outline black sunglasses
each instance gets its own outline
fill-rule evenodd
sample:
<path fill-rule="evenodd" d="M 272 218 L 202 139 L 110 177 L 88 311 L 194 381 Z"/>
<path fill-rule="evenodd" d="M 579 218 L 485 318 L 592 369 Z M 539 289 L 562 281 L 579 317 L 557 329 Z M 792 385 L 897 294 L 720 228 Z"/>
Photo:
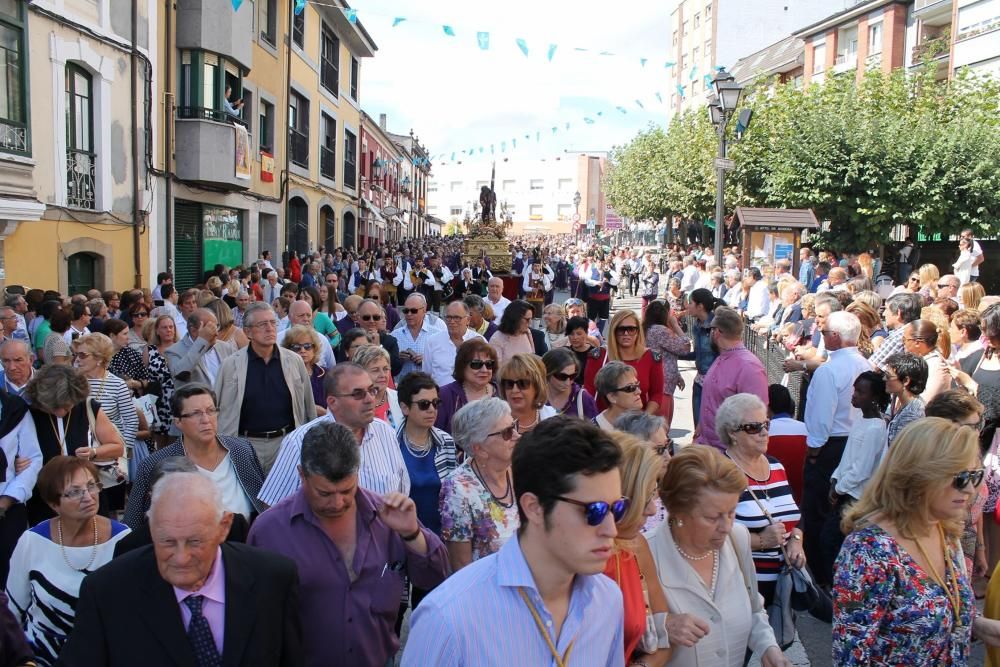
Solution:
<path fill-rule="evenodd" d="M 494 370 L 496 367 L 496 362 L 492 360 L 480 360 L 476 359 L 469 362 L 468 366 L 474 370 L 479 370 L 484 367 L 490 370 Z"/>
<path fill-rule="evenodd" d="M 641 389 L 641 385 L 638 383 L 632 383 L 630 384 L 616 388 L 609 393 L 621 392 L 628 393 L 635 393 Z"/>
<path fill-rule="evenodd" d="M 487 434 L 487 438 L 498 435 L 505 441 L 511 440 L 515 431 L 517 424 L 516 420 L 513 424 L 500 431 L 495 432 Z"/>
<path fill-rule="evenodd" d="M 616 327 L 615 332 L 617 334 L 628 334 L 633 335 L 638 332 L 638 326 L 627 325 L 625 326 L 620 326 Z"/>
<path fill-rule="evenodd" d="M 374 315 L 363 315 L 359 318 L 364 321 L 373 321 L 377 322 L 382 320 L 382 317 L 379 313 Z"/>
<path fill-rule="evenodd" d="M 438 409 L 442 402 L 440 399 L 434 398 L 436 399 L 426 399 L 416 400 L 411 403 L 411 406 L 415 406 L 422 411 L 426 411 L 433 407 L 434 409 Z"/>
<path fill-rule="evenodd" d="M 974 486 L 978 487 L 983 481 L 985 470 L 982 468 L 972 470 L 965 470 L 955 475 L 952 482 L 955 489 L 962 490 L 966 488 L 970 483 Z"/>
<path fill-rule="evenodd" d="M 568 381 L 574 379 L 577 375 L 574 373 L 569 374 L 558 372 L 552 374 L 552 377 L 560 381 Z"/>
<path fill-rule="evenodd" d="M 311 343 L 305 343 L 301 344 L 291 344 L 288 348 L 297 353 L 303 350 L 312 350 L 315 346 Z"/>
<path fill-rule="evenodd" d="M 422 308 L 402 308 L 401 311 L 404 315 L 411 314 L 417 314 L 421 312 Z"/>
<path fill-rule="evenodd" d="M 630 499 L 627 497 L 623 497 L 611 503 L 600 501 L 591 502 L 589 503 L 561 496 L 550 496 L 550 498 L 556 500 L 579 506 L 585 508 L 585 513 L 587 524 L 591 526 L 599 526 L 604 520 L 610 511 L 615 521 L 618 522 L 622 520 L 630 505 Z"/>
<path fill-rule="evenodd" d="M 765 430 L 769 430 L 770 422 L 767 420 L 763 422 L 752 422 L 741 424 L 735 427 L 735 431 L 742 431 L 750 435 L 756 435 Z"/>
<path fill-rule="evenodd" d="M 667 453 L 673 454 L 673 447 L 674 443 L 669 437 L 665 443 L 654 447 L 654 450 L 657 455 L 662 456 Z"/>
<path fill-rule="evenodd" d="M 501 385 L 504 390 L 510 390 L 516 386 L 519 390 L 524 391 L 528 389 L 531 385 L 531 381 L 527 379 L 501 379 Z"/>

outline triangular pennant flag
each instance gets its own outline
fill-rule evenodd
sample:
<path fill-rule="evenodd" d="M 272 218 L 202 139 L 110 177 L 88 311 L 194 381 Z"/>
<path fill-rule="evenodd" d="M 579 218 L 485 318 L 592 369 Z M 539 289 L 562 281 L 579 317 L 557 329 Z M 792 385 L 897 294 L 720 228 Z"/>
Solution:
<path fill-rule="evenodd" d="M 713 79 L 712 75 L 710 74 L 705 74 L 704 77 L 704 84 L 706 88 L 710 87 L 712 85 Z"/>
<path fill-rule="evenodd" d="M 598 116 L 603 116 L 603 111 L 600 111 L 596 112 L 597 117 Z"/>
<path fill-rule="evenodd" d="M 455 35 L 454 29 L 449 25 L 443 25 L 442 28 L 445 35 L 454 37 Z"/>
<path fill-rule="evenodd" d="M 484 149 L 481 145 L 479 148 L 479 152 L 481 155 L 484 151 Z"/>
<path fill-rule="evenodd" d="M 585 52 L 589 50 L 589 49 L 582 47 L 575 47 L 574 51 Z"/>
<path fill-rule="evenodd" d="M 450 159 L 452 160 L 450 161 L 455 161 L 456 157 L 456 154 L 454 153 L 452 153 Z"/>
<path fill-rule="evenodd" d="M 639 99 L 635 100 L 636 105 L 641 109 L 645 109 L 643 104 Z"/>
<path fill-rule="evenodd" d="M 584 117 L 584 122 L 588 124 L 594 124 L 595 122 L 594 120 L 588 117 Z"/>
<path fill-rule="evenodd" d="M 524 55 L 528 57 L 529 51 L 526 40 L 522 38 L 517 38 L 516 41 L 517 45 Z"/>
<path fill-rule="evenodd" d="M 480 49 L 484 50 L 488 50 L 489 48 L 490 35 L 489 32 L 477 32 L 477 38 L 478 44 Z"/>
<path fill-rule="evenodd" d="M 553 134 L 557 133 L 558 128 L 555 126 L 554 125 L 551 129 L 551 130 Z"/>
<path fill-rule="evenodd" d="M 623 114 L 627 114 L 627 110 L 624 107 L 620 106 L 616 106 L 616 110 L 620 111 Z"/>
<path fill-rule="evenodd" d="M 296 15 L 301 15 L 304 10 L 306 4 L 306 0 L 295 0 L 294 13 Z"/>
<path fill-rule="evenodd" d="M 506 145 L 507 147 L 506 141 L 502 141 L 501 144 L 501 150 L 502 152 L 506 152 Z"/>
<path fill-rule="evenodd" d="M 683 85 L 679 84 L 678 83 L 676 88 L 679 95 L 682 99 L 685 97 L 685 90 Z"/>
<path fill-rule="evenodd" d="M 570 121 L 565 124 L 565 129 L 570 129 L 571 125 Z"/>
<path fill-rule="evenodd" d="M 641 66 L 643 67 L 647 64 L 648 60 L 647 58 L 641 58 L 640 61 Z"/>
<path fill-rule="evenodd" d="M 547 59 L 551 62 L 557 49 L 557 44 L 550 44 L 547 55 Z"/>
<path fill-rule="evenodd" d="M 515 148 L 517 147 L 517 140 L 518 139 L 514 138 L 512 140 L 512 147 Z"/>
<path fill-rule="evenodd" d="M 233 8 L 234 11 L 238 11 L 241 5 L 243 0 L 232 0 L 232 4 Z"/>
<path fill-rule="evenodd" d="M 540 131 L 536 131 L 535 139 L 536 141 L 540 141 Z"/>
<path fill-rule="evenodd" d="M 697 66 L 693 66 L 689 74 L 689 80 L 693 80 L 696 78 L 697 70 Z"/>
<path fill-rule="evenodd" d="M 665 68 L 672 68 L 676 63 L 672 61 L 667 61 L 665 64 Z"/>
<path fill-rule="evenodd" d="M 611 52 L 607 51 L 603 51 L 598 55 L 605 56 L 614 56 L 615 54 Z"/>
<path fill-rule="evenodd" d="M 524 137 L 526 140 L 530 140 L 530 134 L 525 134 Z"/>
<path fill-rule="evenodd" d="M 663 100 L 662 96 L 660 92 L 656 92 L 655 94 L 658 101 L 662 104 Z"/>
<path fill-rule="evenodd" d="M 406 19 L 405 17 L 395 17 L 392 23 L 392 27 L 396 27 L 397 26 L 403 22 L 407 20 Z"/>
<path fill-rule="evenodd" d="M 357 23 L 357 9 L 345 9 L 344 12 L 345 16 L 352 25 Z"/>
<path fill-rule="evenodd" d="M 495 153 L 495 148 L 494 144 L 491 144 L 490 147 L 490 153 L 493 154 Z"/>

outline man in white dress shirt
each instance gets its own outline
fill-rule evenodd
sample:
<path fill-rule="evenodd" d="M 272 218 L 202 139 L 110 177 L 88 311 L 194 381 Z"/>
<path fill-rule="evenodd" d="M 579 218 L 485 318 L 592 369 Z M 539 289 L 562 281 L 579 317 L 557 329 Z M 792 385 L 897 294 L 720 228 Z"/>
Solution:
<path fill-rule="evenodd" d="M 511 302 L 502 294 L 504 285 L 502 279 L 498 277 L 493 277 L 488 281 L 487 290 L 487 300 L 494 312 L 494 322 L 499 323 L 506 308 Z"/>
<path fill-rule="evenodd" d="M 755 282 L 750 288 L 746 312 L 747 317 L 752 321 L 765 316 L 769 313 L 770 307 L 770 297 L 767 283 L 763 278 L 760 269 L 756 267 L 751 267 L 746 271 L 746 275 L 752 277 Z"/>
<path fill-rule="evenodd" d="M 407 373 L 420 369 L 422 364 L 424 351 L 427 341 L 441 329 L 429 320 L 427 310 L 428 306 L 426 298 L 420 293 L 416 292 L 407 297 L 402 310 L 404 320 L 403 325 L 396 328 L 391 333 L 398 343 L 399 355 L 403 362 L 397 381 L 401 380 Z"/>
<path fill-rule="evenodd" d="M 424 348 L 421 370 L 431 375 L 435 382 L 440 386 L 450 383 L 454 380 L 452 376 L 458 347 L 465 341 L 474 338 L 482 338 L 479 334 L 468 328 L 470 320 L 470 308 L 462 301 L 455 301 L 447 306 L 444 318 L 447 330 L 438 332 L 429 338 Z"/>

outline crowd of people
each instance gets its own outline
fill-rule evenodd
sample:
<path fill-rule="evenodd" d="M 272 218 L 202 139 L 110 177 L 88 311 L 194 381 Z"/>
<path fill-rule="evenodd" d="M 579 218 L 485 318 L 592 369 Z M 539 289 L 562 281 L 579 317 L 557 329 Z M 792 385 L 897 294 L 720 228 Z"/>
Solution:
<path fill-rule="evenodd" d="M 789 258 L 745 264 L 738 247 L 728 248 L 720 266 L 706 247 L 671 245 L 651 226 L 632 238 L 643 245 L 607 248 L 591 237 L 512 237 L 509 273 L 494 273 L 490 257 L 464 258 L 462 238 L 418 238 L 369 250 L 260 257 L 248 267 L 214 267 L 197 286 L 179 291 L 165 272 L 153 289 L 67 295 L 36 290 L 8 292 L 0 313 L 0 450 L 0 565 L 7 598 L 0 608 L 0 665 L 392 665 L 399 657 L 402 624 L 409 624 L 402 665 L 742 665 L 754 654 L 767 667 L 787 665 L 788 630 L 775 624 L 789 605 L 786 579 L 792 571 L 809 573 L 818 597 L 830 596 L 834 664 L 968 664 L 973 636 L 1000 647 L 1000 562 L 998 420 L 1000 409 L 1000 297 L 987 295 L 971 270 L 983 261 L 978 242 L 963 233 L 961 276 L 923 264 L 897 286 L 880 278 L 875 258 L 802 248 L 795 270 Z M 694 434 L 684 447 L 670 439 L 675 394 L 690 385 Z M 784 349 L 784 379 L 772 383 L 755 347 Z M 614 306 L 624 296 L 638 298 L 636 309 Z M 806 390 L 789 392 L 793 375 Z"/>

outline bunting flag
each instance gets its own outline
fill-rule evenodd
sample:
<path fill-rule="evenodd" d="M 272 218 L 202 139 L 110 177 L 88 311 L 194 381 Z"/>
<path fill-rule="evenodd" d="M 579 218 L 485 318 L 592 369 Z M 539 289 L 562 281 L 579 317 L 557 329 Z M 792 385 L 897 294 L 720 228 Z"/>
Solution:
<path fill-rule="evenodd" d="M 594 124 L 595 122 L 593 119 L 588 117 L 584 117 L 583 119 L 585 123 L 590 124 Z"/>
<path fill-rule="evenodd" d="M 233 8 L 234 11 L 238 11 L 243 1 L 244 0 L 231 0 Z"/>
<path fill-rule="evenodd" d="M 616 110 L 617 110 L 623 114 L 627 114 L 627 110 L 624 107 L 620 106 L 615 106 Z"/>
<path fill-rule="evenodd" d="M 677 92 L 682 99 L 685 97 L 685 93 L 684 86 L 680 84 L 677 84 Z"/>
<path fill-rule="evenodd" d="M 554 126 L 551 128 L 552 134 L 556 134 L 558 129 L 556 126 Z"/>
<path fill-rule="evenodd" d="M 519 48 L 527 58 L 529 51 L 526 40 L 522 38 L 517 38 L 516 43 Z"/>
<path fill-rule="evenodd" d="M 501 144 L 501 152 L 506 152 L 506 148 L 507 144 L 506 141 L 502 141 Z"/>
<path fill-rule="evenodd" d="M 393 19 L 392 26 L 393 28 L 396 27 L 403 22 L 406 21 L 406 17 L 396 17 Z"/>
<path fill-rule="evenodd" d="M 477 32 L 477 39 L 480 50 L 489 50 L 490 35 L 488 32 Z"/>
<path fill-rule="evenodd" d="M 557 49 L 557 44 L 550 44 L 547 55 L 547 60 L 551 62 Z"/>
<path fill-rule="evenodd" d="M 355 9 L 347 8 L 343 11 L 350 24 L 357 24 L 357 10 Z"/>
<path fill-rule="evenodd" d="M 657 99 L 661 104 L 663 103 L 663 99 L 661 94 L 660 92 L 656 92 L 655 95 Z"/>
<path fill-rule="evenodd" d="M 580 52 L 587 52 L 588 50 L 587 48 L 581 47 L 575 47 L 575 49 L 573 50 Z"/>
<path fill-rule="evenodd" d="M 517 147 L 517 140 L 516 138 L 512 138 L 512 147 L 515 148 Z"/>
<path fill-rule="evenodd" d="M 635 102 L 637 106 L 641 109 L 644 109 L 644 105 L 643 104 L 640 100 L 636 99 Z"/>
<path fill-rule="evenodd" d="M 696 77 L 697 73 L 697 66 L 693 66 L 689 74 L 689 80 L 693 81 Z"/>
<path fill-rule="evenodd" d="M 306 0 L 295 0 L 294 13 L 296 15 L 301 15 L 303 12 L 306 4 Z"/>
<path fill-rule="evenodd" d="M 455 161 L 455 153 L 452 153 L 451 156 L 451 160 L 454 161 Z"/>
<path fill-rule="evenodd" d="M 443 25 L 442 27 L 444 34 L 448 36 L 455 37 L 455 33 L 453 29 L 450 25 Z"/>
<path fill-rule="evenodd" d="M 676 63 L 672 61 L 667 61 L 665 64 L 665 68 L 670 68 L 674 67 Z"/>
<path fill-rule="evenodd" d="M 646 58 L 640 58 L 640 63 L 641 67 L 645 67 L 648 61 L 648 59 Z"/>
<path fill-rule="evenodd" d="M 713 78 L 711 74 L 705 74 L 704 77 L 704 84 L 706 88 L 708 88 L 712 85 L 713 81 Z"/>
<path fill-rule="evenodd" d="M 596 114 L 598 116 L 603 116 L 603 111 L 597 111 Z"/>

